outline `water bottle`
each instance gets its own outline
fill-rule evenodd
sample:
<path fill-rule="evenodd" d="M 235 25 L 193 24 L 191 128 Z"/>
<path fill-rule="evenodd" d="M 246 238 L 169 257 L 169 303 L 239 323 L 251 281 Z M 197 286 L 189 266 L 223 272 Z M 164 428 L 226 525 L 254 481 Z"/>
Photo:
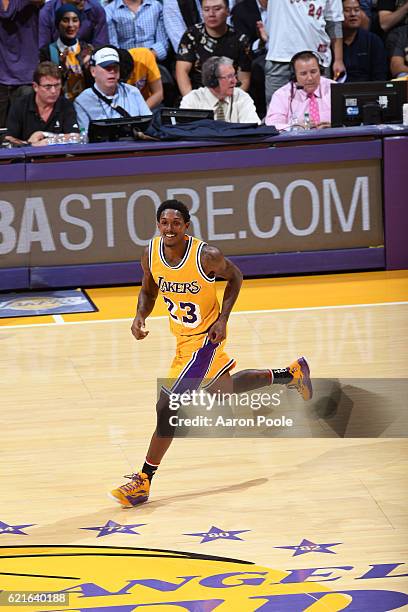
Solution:
<path fill-rule="evenodd" d="M 69 144 L 78 144 L 80 141 L 80 134 L 76 133 L 72 133 L 68 134 L 65 142 Z"/>
<path fill-rule="evenodd" d="M 306 130 L 310 130 L 311 128 L 310 116 L 308 112 L 305 112 L 304 115 L 304 129 Z"/>
<path fill-rule="evenodd" d="M 299 131 L 299 123 L 298 118 L 296 114 L 292 114 L 290 120 L 290 126 L 289 130 L 290 132 L 294 132 Z"/>
<path fill-rule="evenodd" d="M 46 132 L 44 132 L 48 145 L 53 145 L 58 144 L 58 134 Z"/>
<path fill-rule="evenodd" d="M 81 128 L 80 130 L 79 141 L 80 144 L 87 144 L 88 142 L 88 137 L 85 128 Z"/>
<path fill-rule="evenodd" d="M 402 120 L 403 125 L 408 126 L 408 103 L 404 103 L 403 106 L 402 111 L 403 109 L 403 122 Z"/>

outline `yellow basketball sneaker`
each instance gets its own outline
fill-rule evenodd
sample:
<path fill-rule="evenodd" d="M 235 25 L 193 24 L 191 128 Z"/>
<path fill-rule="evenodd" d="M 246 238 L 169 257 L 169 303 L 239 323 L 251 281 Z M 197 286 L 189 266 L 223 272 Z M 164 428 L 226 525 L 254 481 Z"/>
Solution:
<path fill-rule="evenodd" d="M 147 475 L 142 472 L 124 476 L 125 478 L 129 478 L 130 482 L 119 487 L 113 490 L 108 495 L 117 502 L 124 508 L 130 508 L 143 503 L 148 500 L 150 488 L 150 482 Z"/>
<path fill-rule="evenodd" d="M 296 361 L 291 364 L 288 369 L 293 378 L 291 382 L 287 384 L 287 387 L 296 389 L 305 401 L 310 400 L 313 394 L 313 390 L 310 375 L 310 370 L 307 362 L 304 357 L 299 357 Z"/>

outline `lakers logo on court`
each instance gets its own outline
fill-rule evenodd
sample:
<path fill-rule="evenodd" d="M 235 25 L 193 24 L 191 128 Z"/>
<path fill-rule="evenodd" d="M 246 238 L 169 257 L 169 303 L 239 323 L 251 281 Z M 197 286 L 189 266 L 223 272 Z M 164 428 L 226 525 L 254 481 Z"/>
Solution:
<path fill-rule="evenodd" d="M 128 612 L 153 606 L 159 610 L 186 610 L 192 612 L 209 612 L 217 609 L 221 611 L 296 610 L 290 602 L 293 595 L 301 594 L 305 609 L 319 600 L 323 606 L 321 610 L 341 610 L 350 600 L 350 596 L 343 594 L 331 594 L 328 588 L 317 583 L 281 584 L 288 572 L 259 566 L 246 561 L 182 552 L 137 548 L 76 546 L 0 547 L 0 602 L 4 611 L 14 610 L 18 599 L 31 599 L 29 610 L 102 610 L 106 612 Z M 273 601 L 280 602 L 276 608 Z"/>
<path fill-rule="evenodd" d="M 68 546 L 0 547 L 0 602 L 2 611 L 6 612 L 22 605 L 32 611 L 77 611 L 130 612 L 152 608 L 159 610 L 186 610 L 190 612 L 210 612 L 215 609 L 224 612 L 336 612 L 343 610 L 350 612 L 386 612 L 408 605 L 408 596 L 400 592 L 376 589 L 368 590 L 358 589 L 334 590 L 317 582 L 301 581 L 300 570 L 294 573 L 283 569 L 273 569 L 234 559 L 168 550 L 116 547 Z M 311 575 L 306 570 L 303 580 Z"/>

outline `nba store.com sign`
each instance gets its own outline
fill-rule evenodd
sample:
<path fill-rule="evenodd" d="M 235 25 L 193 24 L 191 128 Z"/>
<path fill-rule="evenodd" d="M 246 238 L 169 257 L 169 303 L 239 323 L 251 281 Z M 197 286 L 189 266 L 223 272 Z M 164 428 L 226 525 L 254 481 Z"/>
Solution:
<path fill-rule="evenodd" d="M 155 211 L 164 199 L 176 198 L 185 202 L 191 210 L 191 233 L 219 247 L 228 255 L 352 248 L 381 245 L 383 240 L 381 184 L 379 161 L 375 161 L 343 162 L 339 168 L 334 164 L 286 166 L 279 169 L 261 168 L 240 170 L 240 176 L 230 175 L 228 171 L 194 172 L 173 175 L 161 174 L 144 177 L 116 177 L 109 179 L 87 179 L 68 184 L 61 181 L 30 184 L 23 189 L 16 186 L 3 190 L 0 202 L 0 267 L 30 265 L 62 265 L 139 260 L 147 243 L 156 233 Z"/>

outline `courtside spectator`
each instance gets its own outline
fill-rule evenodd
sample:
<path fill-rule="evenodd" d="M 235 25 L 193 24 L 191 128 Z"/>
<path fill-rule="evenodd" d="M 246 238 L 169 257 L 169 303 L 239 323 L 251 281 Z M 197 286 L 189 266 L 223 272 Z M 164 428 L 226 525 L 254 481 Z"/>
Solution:
<path fill-rule="evenodd" d="M 334 81 L 321 76 L 322 69 L 316 55 L 309 51 L 296 53 L 291 62 L 294 72 L 294 77 L 289 83 L 278 89 L 273 95 L 267 113 L 265 121 L 266 125 L 272 125 L 281 130 L 286 129 L 291 126 L 296 127 L 329 127 L 331 119 L 331 85 Z"/>
<path fill-rule="evenodd" d="M 368 81 L 386 81 L 388 72 L 387 61 L 384 45 L 381 39 L 375 34 L 361 27 L 361 19 L 363 12 L 360 7 L 359 0 L 343 0 L 344 21 L 343 24 L 343 58 L 347 74 L 347 82 Z"/>
<path fill-rule="evenodd" d="M 62 77 L 60 69 L 51 62 L 42 62 L 38 66 L 34 74 L 32 86 L 33 90 L 30 94 L 20 97 L 12 103 L 7 119 L 7 126 L 9 135 L 18 140 L 36 145 L 48 145 L 48 136 L 56 134 L 65 134 L 78 133 L 79 129 L 73 105 L 61 95 L 62 87 Z"/>
<path fill-rule="evenodd" d="M 162 61 L 166 59 L 169 45 L 169 41 L 163 23 L 163 9 L 161 3 L 157 0 L 113 0 L 105 7 L 108 23 L 110 43 L 120 48 L 129 49 L 139 47 L 145 47 L 150 49 L 154 54 L 157 60 Z"/>
<path fill-rule="evenodd" d="M 150 109 L 158 107 L 163 100 L 163 86 L 160 71 L 153 53 L 148 49 L 142 47 L 128 50 L 122 49 L 118 49 L 120 58 L 121 72 L 121 78 L 129 84 L 138 88 Z"/>
<path fill-rule="evenodd" d="M 74 4 L 80 12 L 81 19 L 81 23 L 78 35 L 79 39 L 89 43 L 95 48 L 109 43 L 109 37 L 105 11 L 98 0 L 48 0 L 40 12 L 39 29 L 39 46 L 40 48 L 57 40 L 59 32 L 55 22 L 56 11 L 65 3 Z"/>
<path fill-rule="evenodd" d="M 237 86 L 237 78 L 232 59 L 225 57 L 211 57 L 203 63 L 202 72 L 203 87 L 190 91 L 181 101 L 180 108 L 193 109 L 214 110 L 214 119 L 237 123 L 260 123 L 253 100 L 250 95 Z"/>
<path fill-rule="evenodd" d="M 192 89 L 196 89 L 202 85 L 201 68 L 203 63 L 211 56 L 224 56 L 232 59 L 243 90 L 248 91 L 250 82 L 251 56 L 248 40 L 245 35 L 237 33 L 233 27 L 226 24 L 229 13 L 228 0 L 203 0 L 202 7 L 204 22 L 189 28 L 183 35 L 176 58 L 176 79 L 180 91 L 183 97 Z"/>
<path fill-rule="evenodd" d="M 321 63 L 325 69 L 325 74 L 329 75 L 332 62 L 331 46 L 333 49 L 334 59 L 332 67 L 334 78 L 338 78 L 344 72 L 342 30 L 343 12 L 341 0 L 318 0 L 314 2 L 278 0 L 268 2 L 268 50 L 266 58 L 265 75 L 266 99 L 268 105 L 271 95 L 290 80 L 290 59 L 297 53 L 306 49 L 318 53 Z"/>
<path fill-rule="evenodd" d="M 202 9 L 200 0 L 162 0 L 164 25 L 172 46 L 175 53 L 177 53 L 181 39 L 186 30 L 195 25 L 203 21 Z M 229 6 L 230 10 L 234 6 L 235 0 L 229 0 Z M 229 18 L 227 23 L 232 23 Z"/>
<path fill-rule="evenodd" d="M 74 103 L 80 127 L 87 131 L 91 120 L 115 118 L 144 115 L 151 115 L 150 110 L 137 87 L 120 82 L 120 61 L 118 52 L 111 47 L 103 47 L 92 54 L 90 65 L 90 71 L 95 81 L 94 86 L 83 91 L 76 99 Z"/>
<path fill-rule="evenodd" d="M 69 4 L 63 4 L 56 12 L 56 16 L 55 21 L 59 31 L 59 36 L 57 40 L 45 46 L 40 49 L 40 61 L 51 61 L 61 68 L 63 79 L 63 88 L 65 97 L 72 100 L 91 84 L 90 74 L 88 68 L 90 59 L 93 49 L 90 44 L 78 39 L 78 34 L 80 27 L 81 14 L 75 5 Z"/>

